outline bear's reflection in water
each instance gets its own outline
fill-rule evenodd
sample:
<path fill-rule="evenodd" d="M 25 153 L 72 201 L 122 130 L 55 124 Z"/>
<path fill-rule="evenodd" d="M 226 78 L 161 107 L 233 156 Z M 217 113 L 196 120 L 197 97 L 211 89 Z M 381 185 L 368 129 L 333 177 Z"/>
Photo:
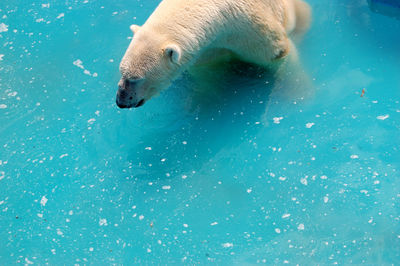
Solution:
<path fill-rule="evenodd" d="M 300 98 L 309 97 L 312 93 L 310 82 L 300 65 L 281 64 L 279 68 L 273 70 L 269 70 L 228 57 L 210 64 L 198 65 L 191 70 L 191 74 L 186 73 L 169 88 L 167 92 L 158 97 L 168 102 L 166 114 L 162 117 L 169 121 L 163 121 L 159 126 L 152 124 L 153 130 L 141 136 L 139 143 L 131 143 L 132 146 L 128 160 L 133 165 L 129 172 L 132 177 L 153 180 L 172 178 L 183 175 L 191 176 L 196 169 L 201 169 L 205 164 L 210 165 L 217 153 L 225 153 L 227 158 L 234 156 L 244 156 L 237 154 L 230 154 L 230 149 L 239 145 L 269 127 L 271 118 L 267 118 L 270 101 L 278 101 L 289 104 Z"/>

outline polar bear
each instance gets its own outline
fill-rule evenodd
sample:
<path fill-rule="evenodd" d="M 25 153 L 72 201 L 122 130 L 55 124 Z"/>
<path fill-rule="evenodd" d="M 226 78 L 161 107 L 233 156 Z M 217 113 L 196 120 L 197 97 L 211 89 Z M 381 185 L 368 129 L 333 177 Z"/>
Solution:
<path fill-rule="evenodd" d="M 214 51 L 218 53 L 222 50 L 229 51 L 243 61 L 267 67 L 283 61 L 291 53 L 295 59 L 296 50 L 289 37 L 294 33 L 299 34 L 306 31 L 309 25 L 310 17 L 310 9 L 307 3 L 300 0 L 163 0 L 148 19 L 143 26 L 131 25 L 131 29 L 134 35 L 130 44 L 120 64 L 121 80 L 119 81 L 116 102 L 120 108 L 128 108 L 141 106 L 152 97 L 165 88 L 183 72 Z"/>

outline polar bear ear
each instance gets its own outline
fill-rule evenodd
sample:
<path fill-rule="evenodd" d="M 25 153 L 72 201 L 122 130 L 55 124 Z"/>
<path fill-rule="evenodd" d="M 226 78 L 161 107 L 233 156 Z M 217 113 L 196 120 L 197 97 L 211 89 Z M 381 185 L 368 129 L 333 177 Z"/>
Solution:
<path fill-rule="evenodd" d="M 181 58 L 181 54 L 182 54 L 181 50 L 179 46 L 175 44 L 170 44 L 166 46 L 164 50 L 165 55 L 171 60 L 171 62 L 175 63 L 179 63 L 179 62 Z"/>
<path fill-rule="evenodd" d="M 139 31 L 140 27 L 140 26 L 133 24 L 130 26 L 130 30 L 135 34 Z"/>

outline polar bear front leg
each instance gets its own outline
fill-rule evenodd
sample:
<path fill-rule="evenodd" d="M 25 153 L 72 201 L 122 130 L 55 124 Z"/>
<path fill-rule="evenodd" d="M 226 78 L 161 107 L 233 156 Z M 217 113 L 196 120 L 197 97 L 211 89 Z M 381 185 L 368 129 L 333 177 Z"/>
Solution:
<path fill-rule="evenodd" d="M 277 60 L 285 57 L 289 54 L 290 50 L 290 41 L 285 35 L 285 38 L 281 40 L 278 41 L 272 45 L 274 47 L 273 50 L 274 51 L 272 60 Z"/>
<path fill-rule="evenodd" d="M 291 42 L 282 26 L 275 29 L 271 28 L 271 25 L 253 25 L 253 27 L 250 34 L 244 34 L 243 39 L 235 42 L 235 46 L 232 50 L 237 53 L 240 57 L 246 61 L 264 66 L 268 66 L 272 63 L 286 57 L 291 51 Z"/>
<path fill-rule="evenodd" d="M 282 26 L 278 24 L 274 25 L 267 24 L 271 22 L 266 21 L 268 22 L 263 25 L 259 25 L 258 29 L 259 33 L 258 34 L 263 38 L 261 39 L 264 43 L 263 47 L 264 49 L 264 58 L 266 61 L 266 63 L 281 59 L 287 56 L 290 52 L 291 42 L 288 37 L 285 30 Z"/>

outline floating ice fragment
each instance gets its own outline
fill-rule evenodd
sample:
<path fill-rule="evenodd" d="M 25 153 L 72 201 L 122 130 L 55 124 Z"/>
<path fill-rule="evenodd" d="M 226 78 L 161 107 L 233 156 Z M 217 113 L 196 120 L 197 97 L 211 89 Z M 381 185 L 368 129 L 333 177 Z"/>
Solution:
<path fill-rule="evenodd" d="M 233 247 L 233 243 L 224 243 L 221 245 L 225 248 Z"/>
<path fill-rule="evenodd" d="M 27 258 L 25 258 L 26 265 L 27 264 L 33 264 L 35 263 L 31 261 Z"/>
<path fill-rule="evenodd" d="M 100 218 L 99 223 L 100 226 L 107 226 L 108 224 L 106 219 L 104 218 Z"/>
<path fill-rule="evenodd" d="M 355 159 L 359 158 L 359 156 L 354 154 L 355 155 L 351 155 L 350 157 L 351 159 Z"/>
<path fill-rule="evenodd" d="M 307 178 L 301 178 L 300 182 L 304 185 L 308 185 L 308 183 Z"/>
<path fill-rule="evenodd" d="M 43 206 L 45 206 L 48 200 L 46 197 L 47 196 L 43 196 L 41 199 L 40 204 Z"/>
<path fill-rule="evenodd" d="M 287 218 L 291 216 L 291 214 L 287 213 L 288 214 L 283 214 L 282 217 L 283 219 Z"/>
<path fill-rule="evenodd" d="M 326 203 L 330 200 L 329 199 L 328 196 L 324 196 L 323 200 L 325 204 Z"/>
<path fill-rule="evenodd" d="M 84 70 L 84 72 L 83 70 L 84 74 L 91 76 L 96 77 L 99 75 L 96 73 L 90 74 L 92 73 L 88 70 L 84 68 L 83 63 L 80 59 L 78 59 L 74 61 L 73 64 L 74 65 Z"/>
<path fill-rule="evenodd" d="M 5 172 L 4 171 L 0 171 L 0 180 L 2 180 L 5 176 Z"/>
<path fill-rule="evenodd" d="M 82 69 L 84 69 L 82 62 L 83 63 L 80 59 L 78 59 L 74 61 L 73 64 L 78 67 Z"/>
<path fill-rule="evenodd" d="M 3 32 L 7 32 L 8 30 L 8 25 L 4 24 L 5 23 L 0 23 L 0 33 Z"/>
<path fill-rule="evenodd" d="M 214 226 L 218 224 L 218 222 L 214 222 L 209 225 Z"/>
<path fill-rule="evenodd" d="M 7 105 L 5 104 L 0 104 L 0 109 L 6 109 L 7 107 Z"/>
<path fill-rule="evenodd" d="M 166 190 L 168 190 L 172 187 L 168 185 L 166 185 L 161 187 L 163 188 L 161 189 Z"/>
<path fill-rule="evenodd" d="M 44 8 L 49 8 L 50 7 L 50 3 L 46 3 L 48 4 L 43 4 L 41 5 L 43 9 Z"/>
<path fill-rule="evenodd" d="M 300 230 L 304 230 L 305 227 L 304 224 L 303 225 L 302 223 L 298 225 L 297 229 Z"/>
<path fill-rule="evenodd" d="M 275 124 L 279 124 L 280 122 L 283 118 L 284 117 L 274 117 L 273 120 Z"/>
<path fill-rule="evenodd" d="M 382 120 L 384 120 L 390 117 L 389 116 L 388 114 L 384 115 L 377 116 L 377 119 Z"/>
<path fill-rule="evenodd" d="M 323 179 L 327 179 L 327 176 L 325 175 L 323 175 L 319 178 Z"/>
<path fill-rule="evenodd" d="M 61 159 L 69 155 L 67 154 L 62 154 L 62 156 L 61 154 L 59 158 Z"/>
<path fill-rule="evenodd" d="M 94 118 L 89 119 L 88 122 L 87 120 L 88 124 L 92 124 L 97 120 Z"/>
<path fill-rule="evenodd" d="M 306 128 L 310 128 L 316 124 L 314 123 L 307 123 L 306 126 Z"/>
<path fill-rule="evenodd" d="M 63 235 L 63 233 L 60 229 L 56 229 L 57 231 L 57 235 L 61 235 L 59 236 Z"/>
<path fill-rule="evenodd" d="M 0 54 L 0 61 L 2 61 L 4 56 L 4 54 Z"/>
<path fill-rule="evenodd" d="M 281 230 L 278 228 L 276 228 L 275 231 L 278 235 L 279 234 L 281 233 Z"/>
<path fill-rule="evenodd" d="M 56 19 L 60 19 L 60 18 L 64 17 L 65 14 L 64 13 L 60 13 L 56 18 Z"/>

